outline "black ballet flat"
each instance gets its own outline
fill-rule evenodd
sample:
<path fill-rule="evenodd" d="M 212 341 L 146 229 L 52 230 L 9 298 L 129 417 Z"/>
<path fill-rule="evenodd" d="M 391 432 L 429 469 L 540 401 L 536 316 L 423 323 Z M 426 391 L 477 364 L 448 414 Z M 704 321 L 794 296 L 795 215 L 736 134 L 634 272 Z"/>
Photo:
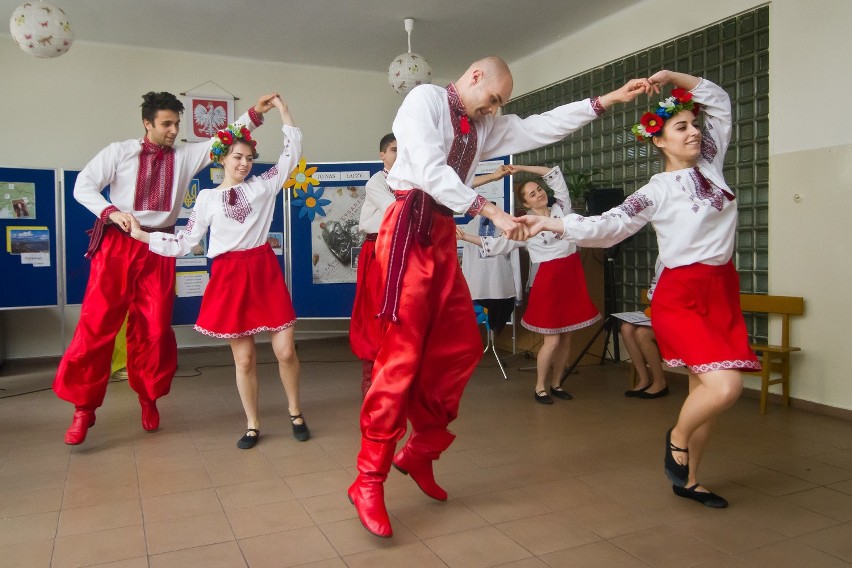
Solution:
<path fill-rule="evenodd" d="M 688 464 L 684 465 L 679 463 L 674 459 L 673 452 L 681 452 L 688 455 L 688 449 L 679 448 L 671 443 L 671 435 L 672 429 L 668 429 L 666 436 L 666 449 L 664 463 L 664 467 L 667 478 L 671 481 L 673 485 L 682 487 L 685 486 L 688 478 L 689 470 Z"/>
<path fill-rule="evenodd" d="M 260 432 L 256 429 L 247 429 L 246 432 L 240 439 L 237 443 L 237 447 L 240 449 L 250 449 L 254 447 L 257 443 L 260 437 Z M 250 435 L 250 433 L 254 433 L 254 435 Z"/>
<path fill-rule="evenodd" d="M 654 399 L 664 397 L 669 394 L 669 390 L 668 385 L 659 391 L 654 393 L 650 393 L 645 389 L 638 392 L 635 396 L 642 399 Z"/>
<path fill-rule="evenodd" d="M 534 395 L 535 400 L 539 403 L 548 405 L 553 404 L 552 398 L 548 395 L 546 391 L 542 390 L 540 391 L 536 391 Z"/>
<path fill-rule="evenodd" d="M 290 420 L 291 420 L 294 438 L 301 442 L 306 441 L 310 439 L 310 433 L 305 421 L 301 413 L 297 415 L 290 415 Z M 296 424 L 296 420 L 302 418 L 302 424 Z"/>
<path fill-rule="evenodd" d="M 682 487 L 675 485 L 671 486 L 675 495 L 697 501 L 707 507 L 714 508 L 726 508 L 728 504 L 727 500 L 720 496 L 712 492 L 701 492 L 694 490 L 699 485 L 697 483 L 689 487 Z"/>
<path fill-rule="evenodd" d="M 650 384 L 640 389 L 629 389 L 624 392 L 624 397 L 640 397 L 643 392 L 650 388 L 651 384 Z"/>
<path fill-rule="evenodd" d="M 561 387 L 550 387 L 550 394 L 560 399 L 565 400 L 572 400 L 573 396 L 565 390 Z"/>

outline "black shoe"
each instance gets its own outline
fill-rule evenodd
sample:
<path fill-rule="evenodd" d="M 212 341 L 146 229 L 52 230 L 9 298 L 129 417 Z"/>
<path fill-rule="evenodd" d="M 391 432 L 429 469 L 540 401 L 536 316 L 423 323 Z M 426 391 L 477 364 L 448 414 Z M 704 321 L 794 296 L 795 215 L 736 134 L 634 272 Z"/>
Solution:
<path fill-rule="evenodd" d="M 548 395 L 546 391 L 542 390 L 540 391 L 536 391 L 534 395 L 535 400 L 539 403 L 548 405 L 553 404 L 552 398 Z"/>
<path fill-rule="evenodd" d="M 681 452 L 688 455 L 688 449 L 679 448 L 671 443 L 671 433 L 672 429 L 668 429 L 666 436 L 666 449 L 664 463 L 665 474 L 674 485 L 682 487 L 686 484 L 688 478 L 689 470 L 688 464 L 684 465 L 679 463 L 674 459 L 673 452 Z"/>
<path fill-rule="evenodd" d="M 561 387 L 550 387 L 550 394 L 554 396 L 563 400 L 572 400 L 573 396 L 565 390 Z"/>
<path fill-rule="evenodd" d="M 301 442 L 308 441 L 310 437 L 310 433 L 307 426 L 302 414 L 296 415 L 290 415 L 290 419 L 292 424 L 294 438 Z M 303 423 L 299 424 L 296 424 L 295 421 L 301 418 Z"/>
<path fill-rule="evenodd" d="M 674 494 L 678 496 L 694 500 L 710 508 L 726 508 L 729 504 L 724 498 L 712 492 L 701 492 L 694 490 L 699 485 L 697 483 L 689 487 L 682 487 L 675 485 L 672 486 Z"/>
<path fill-rule="evenodd" d="M 648 391 L 644 389 L 638 392 L 635 396 L 642 399 L 654 399 L 664 397 L 669 394 L 669 390 L 668 385 L 659 391 L 652 393 L 646 392 Z"/>
<path fill-rule="evenodd" d="M 643 392 L 650 388 L 651 384 L 650 384 L 640 389 L 630 389 L 625 391 L 624 394 L 625 397 L 640 397 Z"/>
<path fill-rule="evenodd" d="M 241 449 L 250 449 L 254 447 L 258 441 L 260 436 L 259 430 L 255 429 L 247 429 L 246 432 L 240 439 L 237 443 L 237 447 Z M 254 435 L 250 435 L 250 433 L 254 433 Z"/>

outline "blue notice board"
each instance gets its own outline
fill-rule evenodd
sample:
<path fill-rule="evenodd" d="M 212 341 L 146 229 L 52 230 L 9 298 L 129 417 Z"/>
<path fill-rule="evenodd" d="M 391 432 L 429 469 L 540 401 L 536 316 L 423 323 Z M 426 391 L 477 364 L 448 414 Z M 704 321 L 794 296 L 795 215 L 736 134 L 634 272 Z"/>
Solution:
<path fill-rule="evenodd" d="M 291 270 L 289 286 L 296 314 L 300 318 L 349 318 L 354 304 L 357 261 L 363 236 L 358 230 L 360 210 L 364 200 L 366 184 L 370 177 L 382 169 L 382 162 L 330 162 L 306 164 L 304 170 L 318 185 L 307 183 L 305 187 L 290 187 L 286 189 L 289 207 Z M 299 177 L 297 168 L 292 179 Z"/>
<path fill-rule="evenodd" d="M 57 306 L 59 301 L 58 285 L 59 279 L 57 225 L 57 182 L 55 170 L 15 168 L 0 168 L 0 231 L 4 239 L 3 251 L 0 255 L 0 309 L 7 309 Z"/>
<path fill-rule="evenodd" d="M 88 244 L 88 236 L 84 233 L 94 224 L 95 216 L 73 198 L 73 188 L 79 171 L 67 170 L 63 172 L 65 205 L 66 277 L 67 304 L 81 304 L 89 277 L 89 260 L 84 257 Z M 184 204 L 184 210 L 176 224 L 178 229 L 186 224 L 189 214 L 199 191 L 218 185 L 211 177 L 213 168 L 207 166 L 198 173 L 191 183 Z M 190 325 L 196 322 L 201 303 L 201 295 L 175 298 L 172 325 Z M 195 272 L 210 272 L 211 260 L 202 256 L 177 258 L 176 272 L 180 273 Z M 283 197 L 276 200 L 276 208 L 270 232 L 283 240 Z M 259 175 L 268 170 L 273 164 L 254 163 L 251 175 Z M 283 271 L 284 265 L 283 247 L 279 247 L 279 261 Z M 105 191 L 108 197 L 108 187 Z"/>

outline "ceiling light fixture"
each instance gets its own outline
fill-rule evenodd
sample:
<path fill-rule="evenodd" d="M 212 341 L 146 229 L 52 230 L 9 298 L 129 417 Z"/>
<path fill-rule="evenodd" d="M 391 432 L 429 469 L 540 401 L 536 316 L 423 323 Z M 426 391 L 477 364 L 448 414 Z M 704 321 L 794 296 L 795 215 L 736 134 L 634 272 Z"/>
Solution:
<path fill-rule="evenodd" d="M 62 9 L 50 4 L 42 2 L 26 2 L 14 10 L 10 20 L 10 32 L 20 48 L 24 52 L 39 58 L 52 58 L 57 57 L 67 52 L 73 42 L 74 36 L 68 18 Z"/>
<path fill-rule="evenodd" d="M 408 35 L 408 52 L 398 56 L 391 62 L 388 72 L 388 81 L 395 92 L 404 95 L 416 86 L 422 84 L 430 84 L 432 80 L 432 71 L 428 61 L 418 54 L 411 52 L 411 33 L 414 23 L 413 18 L 405 18 L 404 23 L 404 28 Z"/>

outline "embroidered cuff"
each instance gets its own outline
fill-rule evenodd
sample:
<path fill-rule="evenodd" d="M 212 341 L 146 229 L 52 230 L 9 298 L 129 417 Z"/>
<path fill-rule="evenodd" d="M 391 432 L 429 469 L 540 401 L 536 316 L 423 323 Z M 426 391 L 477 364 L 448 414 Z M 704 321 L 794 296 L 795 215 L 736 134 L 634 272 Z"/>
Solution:
<path fill-rule="evenodd" d="M 606 110 L 601 102 L 600 96 L 591 98 L 591 105 L 593 109 L 597 116 L 600 116 L 606 112 Z"/>
<path fill-rule="evenodd" d="M 467 212 L 468 215 L 474 216 L 478 215 L 482 209 L 488 202 L 483 196 L 477 195 Z"/>
<path fill-rule="evenodd" d="M 249 117 L 255 126 L 259 126 L 263 124 L 264 120 L 263 115 L 255 110 L 253 106 L 248 110 Z"/>
<path fill-rule="evenodd" d="M 112 223 L 108 216 L 113 212 L 117 212 L 120 211 L 116 206 L 110 205 L 102 211 L 100 215 L 100 219 L 103 223 L 108 224 Z"/>

